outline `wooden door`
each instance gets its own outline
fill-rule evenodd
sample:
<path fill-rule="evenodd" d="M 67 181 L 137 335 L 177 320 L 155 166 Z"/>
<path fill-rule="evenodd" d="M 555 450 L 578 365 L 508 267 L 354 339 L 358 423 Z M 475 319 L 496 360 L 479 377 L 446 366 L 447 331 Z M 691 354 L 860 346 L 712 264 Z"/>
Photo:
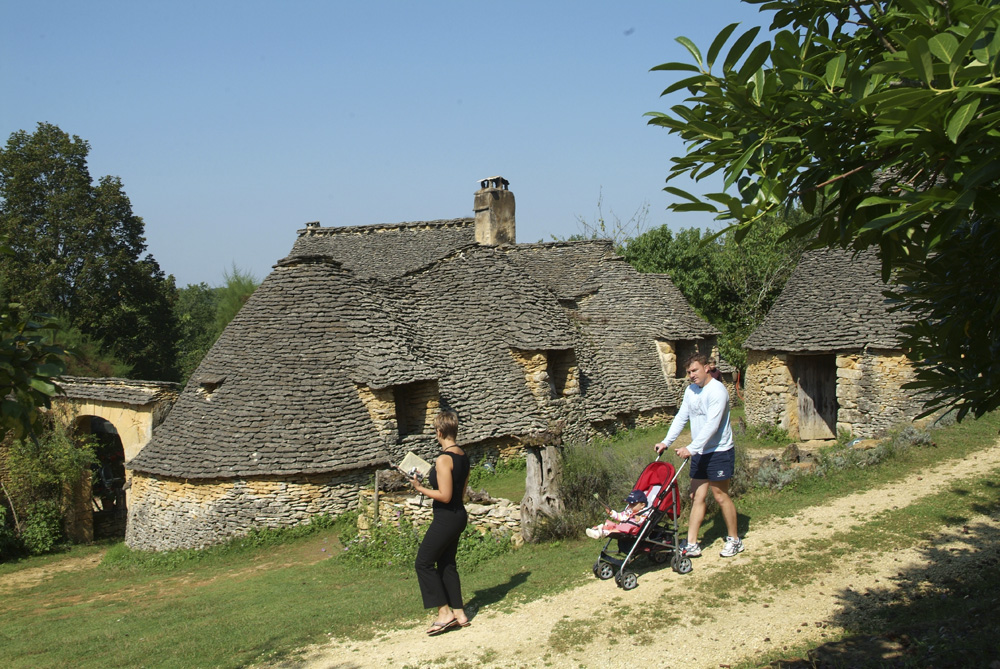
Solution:
<path fill-rule="evenodd" d="M 836 420 L 837 416 L 835 355 L 817 355 L 815 356 L 795 356 L 794 369 L 797 377 L 798 395 L 798 422 L 800 439 L 836 439 Z"/>

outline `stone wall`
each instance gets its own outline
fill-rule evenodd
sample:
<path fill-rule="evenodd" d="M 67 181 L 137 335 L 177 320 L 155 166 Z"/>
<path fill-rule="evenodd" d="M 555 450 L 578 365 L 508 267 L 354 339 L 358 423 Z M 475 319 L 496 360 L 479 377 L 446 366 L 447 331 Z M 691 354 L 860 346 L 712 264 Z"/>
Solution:
<path fill-rule="evenodd" d="M 168 550 L 184 548 L 200 548 L 246 534 L 254 527 L 281 528 L 307 523 L 312 516 L 320 514 L 337 515 L 357 507 L 359 488 L 368 483 L 374 473 L 370 470 L 358 470 L 350 473 L 280 478 L 185 480 L 153 476 L 137 472 L 132 477 L 132 492 L 126 536 L 127 546 L 141 550 Z"/>
<path fill-rule="evenodd" d="M 789 431 L 792 426 L 790 421 L 797 413 L 797 387 L 790 368 L 787 354 L 770 351 L 761 351 L 749 350 L 744 392 L 746 417 L 749 424 L 773 424 Z"/>
<path fill-rule="evenodd" d="M 839 352 L 836 356 L 837 431 L 846 431 L 857 437 L 869 438 L 879 436 L 900 422 L 911 420 L 920 412 L 920 403 L 914 399 L 913 392 L 900 387 L 915 377 L 912 366 L 901 350 L 866 349 L 862 352 Z M 798 438 L 798 389 L 787 353 L 750 350 L 748 354 L 745 395 L 747 421 L 752 424 L 774 424 L 788 431 L 792 438 Z"/>
<path fill-rule="evenodd" d="M 488 504 L 466 503 L 470 524 L 481 532 L 499 532 L 509 534 L 516 544 L 522 543 L 520 505 L 505 499 L 498 499 Z M 378 499 L 378 520 L 383 523 L 399 524 L 400 519 L 405 518 L 417 526 L 425 526 L 431 522 L 433 514 L 431 500 L 420 495 L 380 492 Z M 370 528 L 375 517 L 374 500 L 374 492 L 369 489 L 360 491 L 358 528 L 363 532 Z"/>
<path fill-rule="evenodd" d="M 856 437 L 871 438 L 880 436 L 899 423 L 913 419 L 921 411 L 921 403 L 914 398 L 914 392 L 900 387 L 914 378 L 915 374 L 911 364 L 901 350 L 885 350 L 867 349 L 862 353 L 842 353 L 836 357 L 837 375 L 837 399 L 839 408 L 837 419 L 837 429 L 849 432 Z"/>

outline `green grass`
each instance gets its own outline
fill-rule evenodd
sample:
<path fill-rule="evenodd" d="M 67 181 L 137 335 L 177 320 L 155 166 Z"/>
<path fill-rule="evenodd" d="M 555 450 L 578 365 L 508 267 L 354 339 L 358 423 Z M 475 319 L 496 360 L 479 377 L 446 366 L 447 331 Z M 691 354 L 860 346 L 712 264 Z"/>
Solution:
<path fill-rule="evenodd" d="M 373 639 L 380 630 L 422 624 L 426 619 L 410 564 L 374 570 L 333 557 L 341 549 L 336 526 L 291 538 L 263 539 L 203 553 L 169 555 L 150 560 L 131 559 L 116 547 L 107 561 L 121 566 L 52 573 L 48 579 L 22 589 L 0 584 L 0 641 L 6 667 L 198 666 L 237 667 L 285 655 L 302 646 L 336 636 Z M 847 532 L 816 547 L 816 558 L 780 560 L 771 565 L 737 563 L 711 580 L 721 593 L 733 578 L 757 582 L 752 597 L 762 597 L 822 570 L 855 546 L 879 539 L 889 546 L 907 546 L 998 504 L 996 481 L 973 481 L 910 506 L 877 515 L 867 529 Z M 755 491 L 737 500 L 742 531 L 768 519 L 788 516 L 805 507 L 894 481 L 942 460 L 961 457 L 996 440 L 1000 414 L 994 415 L 935 432 L 935 447 L 915 447 L 881 465 L 838 472 L 821 479 L 805 478 L 778 493 Z M 469 609 L 508 610 L 516 605 L 574 587 L 588 579 L 596 551 L 594 541 L 576 539 L 528 547 L 493 559 L 475 571 L 462 572 L 463 586 Z M 884 624 L 904 629 L 942 615 L 953 626 L 955 617 L 969 610 L 962 598 L 969 592 L 998 592 L 996 564 L 983 571 L 981 580 L 948 585 L 955 594 L 945 607 L 913 596 L 911 604 L 885 607 Z M 51 569 L 104 548 L 90 546 L 73 548 L 69 553 L 0 565 L 0 574 L 13 578 L 28 568 Z M 623 434 L 611 440 L 619 452 L 649 461 L 651 445 L 663 437 L 663 427 Z M 587 623 L 558 624 L 549 643 L 554 651 L 579 647 L 588 636 Z M 706 539 L 721 535 L 714 516 L 704 524 Z M 913 634 L 914 643 L 945 643 L 927 634 Z M 972 610 L 987 627 L 994 613 Z M 609 618 L 601 612 L 593 617 L 592 631 Z M 621 609 L 610 616 L 625 622 L 633 618 Z"/>

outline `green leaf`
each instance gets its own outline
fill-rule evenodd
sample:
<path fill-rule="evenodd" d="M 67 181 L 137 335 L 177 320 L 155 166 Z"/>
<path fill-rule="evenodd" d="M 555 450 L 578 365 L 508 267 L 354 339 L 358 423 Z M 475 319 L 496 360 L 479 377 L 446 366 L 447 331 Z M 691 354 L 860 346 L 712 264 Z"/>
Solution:
<path fill-rule="evenodd" d="M 840 78 L 845 71 L 846 63 L 846 54 L 840 53 L 828 62 L 825 69 L 825 82 L 828 89 L 833 89 L 838 85 Z"/>
<path fill-rule="evenodd" d="M 950 64 L 958 48 L 959 44 L 958 39 L 950 33 L 939 33 L 931 38 L 928 42 L 929 50 L 940 60 L 946 64 Z"/>
<path fill-rule="evenodd" d="M 933 63 L 927 40 L 921 36 L 911 40 L 907 46 L 906 51 L 908 59 L 915 73 L 925 85 L 931 86 L 933 79 Z"/>
<path fill-rule="evenodd" d="M 748 81 L 754 73 L 756 73 L 767 60 L 770 54 L 771 46 L 769 42 L 763 42 L 754 48 L 741 67 L 737 77 L 739 81 Z"/>
<path fill-rule="evenodd" d="M 715 37 L 709 49 L 707 56 L 707 66 L 710 71 L 717 57 L 725 43 L 738 25 L 738 23 L 732 23 L 727 26 Z"/>
<path fill-rule="evenodd" d="M 718 211 L 715 207 L 706 203 L 694 204 L 696 203 L 679 203 L 668 205 L 668 209 L 677 212 L 697 212 L 697 211 L 713 213 L 717 213 Z"/>
<path fill-rule="evenodd" d="M 700 203 L 700 200 L 696 197 L 685 191 L 675 187 L 667 186 L 663 190 L 679 197 L 681 197 L 695 203 Z"/>
<path fill-rule="evenodd" d="M 952 114 L 948 122 L 946 131 L 947 135 L 952 142 L 956 143 L 959 136 L 975 115 L 980 103 L 980 97 L 974 97 L 969 99 L 955 110 Z"/>
<path fill-rule="evenodd" d="M 661 97 L 685 88 L 693 88 L 699 84 L 712 80 L 711 75 L 701 74 L 697 75 L 680 80 L 672 84 L 661 92 Z"/>
<path fill-rule="evenodd" d="M 28 385 L 35 390 L 46 395 L 51 396 L 56 393 L 56 386 L 49 382 L 39 378 L 33 378 L 28 380 Z"/>
<path fill-rule="evenodd" d="M 699 67 L 703 70 L 705 69 L 700 51 L 694 43 L 689 38 L 681 36 L 676 38 L 676 41 L 686 48 L 691 53 Z"/>
<path fill-rule="evenodd" d="M 723 71 L 728 73 L 733 70 L 736 64 L 741 58 L 760 30 L 760 27 L 754 27 L 746 32 L 738 38 L 728 53 L 723 65 Z"/>
<path fill-rule="evenodd" d="M 701 70 L 695 65 L 689 63 L 669 62 L 651 68 L 650 71 L 684 71 L 701 72 Z"/>
<path fill-rule="evenodd" d="M 65 369 L 64 365 L 56 363 L 47 363 L 38 366 L 36 369 L 36 374 L 40 376 L 52 377 L 61 375 Z"/>

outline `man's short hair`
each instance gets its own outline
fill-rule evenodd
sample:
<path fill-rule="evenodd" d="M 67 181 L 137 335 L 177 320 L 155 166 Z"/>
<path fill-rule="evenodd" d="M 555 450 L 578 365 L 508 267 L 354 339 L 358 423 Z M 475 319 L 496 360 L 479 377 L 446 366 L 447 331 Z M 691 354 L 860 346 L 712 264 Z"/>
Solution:
<path fill-rule="evenodd" d="M 686 370 L 690 367 L 692 363 L 697 362 L 703 366 L 706 367 L 710 366 L 713 362 L 712 358 L 708 355 L 703 353 L 697 353 L 690 356 L 685 363 L 684 369 Z"/>
<path fill-rule="evenodd" d="M 453 411 L 446 410 L 441 412 L 434 418 L 434 426 L 436 431 L 440 432 L 442 438 L 457 439 L 458 423 L 459 425 L 458 415 Z"/>

